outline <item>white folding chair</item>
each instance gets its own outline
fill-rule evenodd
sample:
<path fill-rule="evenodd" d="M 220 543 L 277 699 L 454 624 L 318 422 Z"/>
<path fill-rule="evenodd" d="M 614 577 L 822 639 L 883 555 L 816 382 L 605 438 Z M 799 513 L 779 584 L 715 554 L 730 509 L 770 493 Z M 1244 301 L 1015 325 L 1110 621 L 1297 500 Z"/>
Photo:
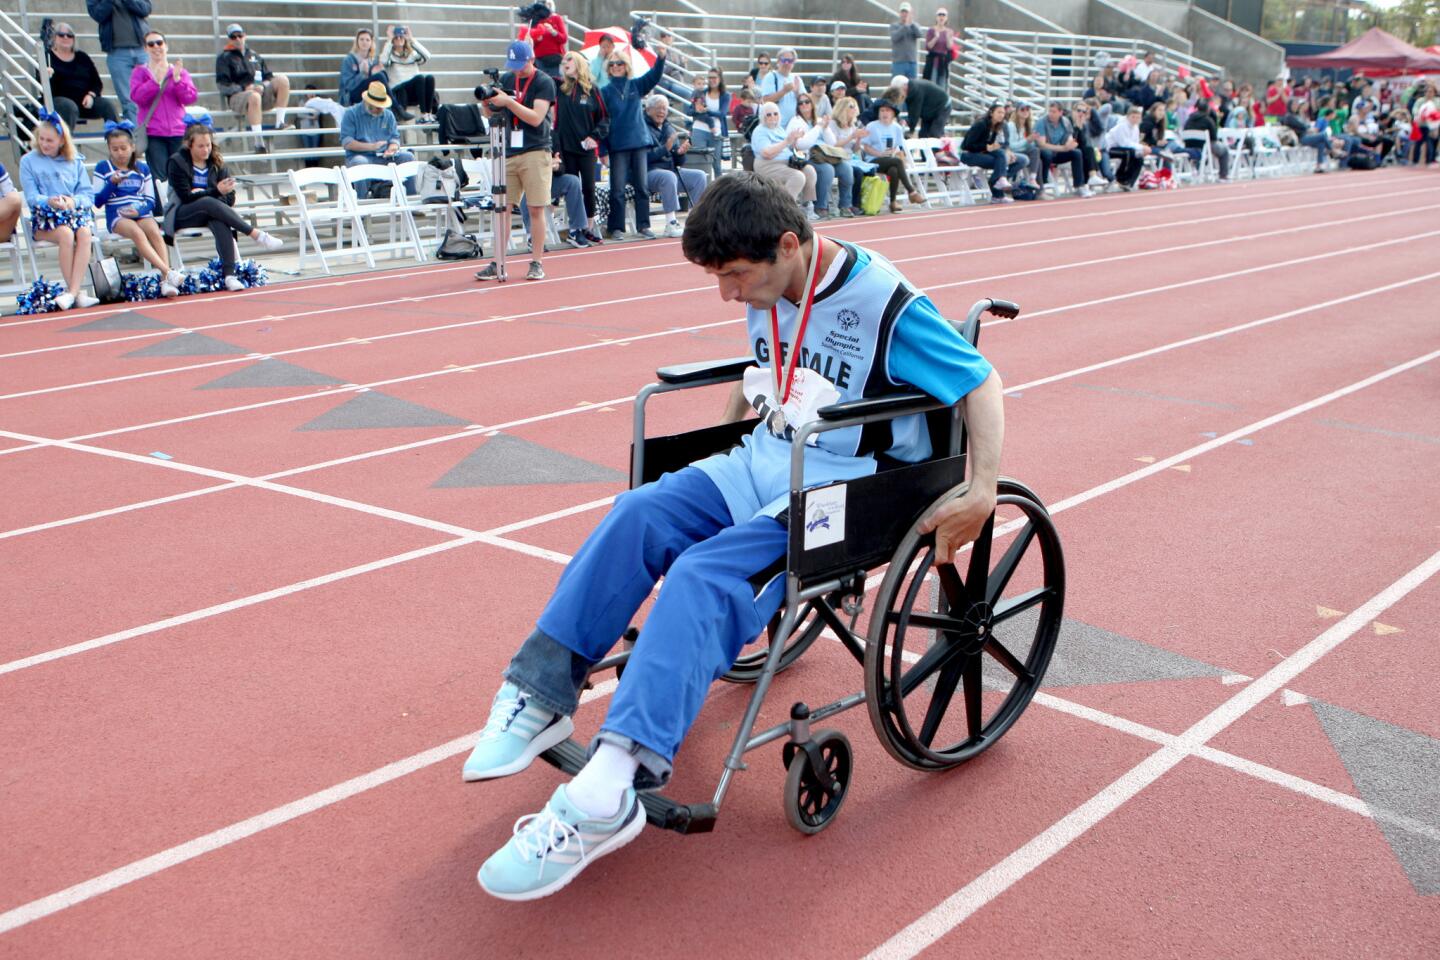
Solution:
<path fill-rule="evenodd" d="M 361 221 L 350 200 L 350 191 L 339 167 L 311 167 L 287 172 L 290 188 L 296 200 L 300 223 L 299 268 L 305 270 L 307 247 L 313 247 L 325 273 L 331 273 L 328 263 L 329 257 L 362 256 L 372 270 L 375 264 Z M 320 240 L 316 225 L 333 224 L 335 239 L 333 250 L 327 250 Z M 351 229 L 349 249 L 346 248 L 345 229 L 347 223 Z M 306 192 L 318 188 L 325 195 L 313 198 Z"/>
<path fill-rule="evenodd" d="M 1225 142 L 1231 157 L 1231 176 L 1236 179 L 1248 173 L 1251 178 L 1255 178 L 1254 157 L 1252 151 L 1246 147 L 1247 130 L 1237 128 L 1222 128 L 1219 132 L 1220 136 Z"/>
<path fill-rule="evenodd" d="M 404 192 L 404 182 L 396 177 L 396 164 L 378 164 L 365 163 L 340 168 L 347 190 L 347 200 L 362 225 L 368 219 L 384 218 L 387 228 L 387 238 L 382 244 L 367 235 L 367 247 L 369 251 L 408 251 L 418 262 L 424 262 L 425 256 Z M 371 187 L 376 184 L 389 185 L 388 196 L 370 197 Z"/>
<path fill-rule="evenodd" d="M 1212 182 L 1218 179 L 1217 163 L 1210 145 L 1208 132 L 1204 130 L 1193 130 L 1181 130 L 1180 135 L 1185 147 L 1199 150 L 1201 154 L 1200 162 L 1194 166 L 1193 176 L 1196 182 Z"/>
<path fill-rule="evenodd" d="M 944 200 L 947 206 L 951 203 L 938 174 L 938 167 L 928 141 L 912 138 L 904 141 L 906 155 L 907 173 L 924 199 L 924 206 L 931 207 L 932 188 L 936 197 Z"/>
<path fill-rule="evenodd" d="M 26 255 L 23 249 L 25 235 L 25 225 L 23 219 L 18 222 L 10 239 L 0 243 L 0 252 L 8 254 L 11 284 L 0 285 L 0 291 L 9 293 L 23 290 L 29 284 L 25 267 Z"/>

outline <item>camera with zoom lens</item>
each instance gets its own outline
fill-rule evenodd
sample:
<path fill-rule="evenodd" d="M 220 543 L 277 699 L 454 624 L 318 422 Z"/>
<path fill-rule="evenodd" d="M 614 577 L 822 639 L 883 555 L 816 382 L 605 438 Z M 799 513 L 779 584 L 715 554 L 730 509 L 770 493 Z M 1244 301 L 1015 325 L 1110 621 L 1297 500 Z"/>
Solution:
<path fill-rule="evenodd" d="M 486 83 L 481 83 L 474 88 L 474 95 L 477 100 L 487 101 L 504 92 L 500 84 L 500 71 L 494 68 L 482 70 L 482 74 L 490 81 Z"/>
<path fill-rule="evenodd" d="M 524 6 L 518 7 L 515 11 L 517 18 L 529 24 L 532 28 L 550 17 L 552 12 L 549 6 L 543 2 L 535 2 Z"/>

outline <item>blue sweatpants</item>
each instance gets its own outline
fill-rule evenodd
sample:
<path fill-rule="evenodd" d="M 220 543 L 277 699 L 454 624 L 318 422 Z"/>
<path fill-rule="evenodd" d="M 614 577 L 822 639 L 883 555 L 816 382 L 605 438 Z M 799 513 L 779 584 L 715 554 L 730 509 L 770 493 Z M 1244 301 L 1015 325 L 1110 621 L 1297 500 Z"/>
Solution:
<path fill-rule="evenodd" d="M 729 668 L 745 644 L 757 638 L 783 601 L 787 530 L 777 519 L 762 516 L 736 524 L 718 488 L 701 470 L 691 466 L 621 495 L 566 568 L 531 637 L 513 659 L 504 675 L 549 708 L 573 714 L 586 667 L 607 655 L 662 575 L 665 579 L 612 700 L 600 736 L 633 747 L 660 782 L 666 779 L 676 751 L 702 707 L 709 685 Z"/>

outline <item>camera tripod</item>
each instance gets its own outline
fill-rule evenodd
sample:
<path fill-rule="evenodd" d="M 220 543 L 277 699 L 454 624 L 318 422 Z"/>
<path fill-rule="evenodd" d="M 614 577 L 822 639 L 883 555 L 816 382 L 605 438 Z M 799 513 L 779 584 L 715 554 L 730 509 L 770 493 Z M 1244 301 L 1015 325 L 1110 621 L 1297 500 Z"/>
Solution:
<path fill-rule="evenodd" d="M 495 247 L 493 263 L 496 269 L 495 282 L 503 283 L 508 280 L 506 261 L 511 233 L 512 208 L 507 196 L 507 174 L 506 170 L 508 123 L 492 121 L 489 125 L 489 134 L 484 150 L 485 157 L 489 161 L 491 170 L 491 219 L 492 235 Z"/>

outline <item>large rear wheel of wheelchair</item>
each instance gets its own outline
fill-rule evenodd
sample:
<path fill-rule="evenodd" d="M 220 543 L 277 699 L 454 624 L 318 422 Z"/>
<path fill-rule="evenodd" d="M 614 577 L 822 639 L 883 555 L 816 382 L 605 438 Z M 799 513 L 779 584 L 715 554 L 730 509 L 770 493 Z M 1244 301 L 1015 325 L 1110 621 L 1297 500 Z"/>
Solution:
<path fill-rule="evenodd" d="M 825 829 L 838 813 L 846 797 L 853 767 L 853 753 L 847 738 L 839 730 L 826 729 L 813 732 L 810 744 L 786 743 L 783 755 L 788 771 L 782 799 L 787 820 L 797 830 L 806 834 L 815 834 Z"/>
<path fill-rule="evenodd" d="M 787 641 L 776 670 L 777 674 L 794 664 L 823 631 L 825 624 L 811 605 L 807 605 L 799 618 Z M 748 684 L 756 682 L 761 675 L 769 650 L 768 643 L 749 653 L 742 653 L 721 679 L 733 683 Z M 782 614 L 777 613 L 767 628 L 768 638 L 773 641 Z"/>
<path fill-rule="evenodd" d="M 969 551 L 956 556 L 956 564 L 935 565 L 934 537 L 911 529 L 896 551 L 878 593 L 867 639 L 865 685 L 871 721 L 886 749 L 902 763 L 923 770 L 947 769 L 969 760 L 991 746 L 1013 725 L 1039 688 L 1052 655 L 1061 625 L 1064 591 L 1063 555 L 1059 538 L 1047 511 L 1024 486 L 1002 479 L 998 488 L 997 509 Z M 931 510 L 964 491 L 960 486 L 932 504 Z"/>

